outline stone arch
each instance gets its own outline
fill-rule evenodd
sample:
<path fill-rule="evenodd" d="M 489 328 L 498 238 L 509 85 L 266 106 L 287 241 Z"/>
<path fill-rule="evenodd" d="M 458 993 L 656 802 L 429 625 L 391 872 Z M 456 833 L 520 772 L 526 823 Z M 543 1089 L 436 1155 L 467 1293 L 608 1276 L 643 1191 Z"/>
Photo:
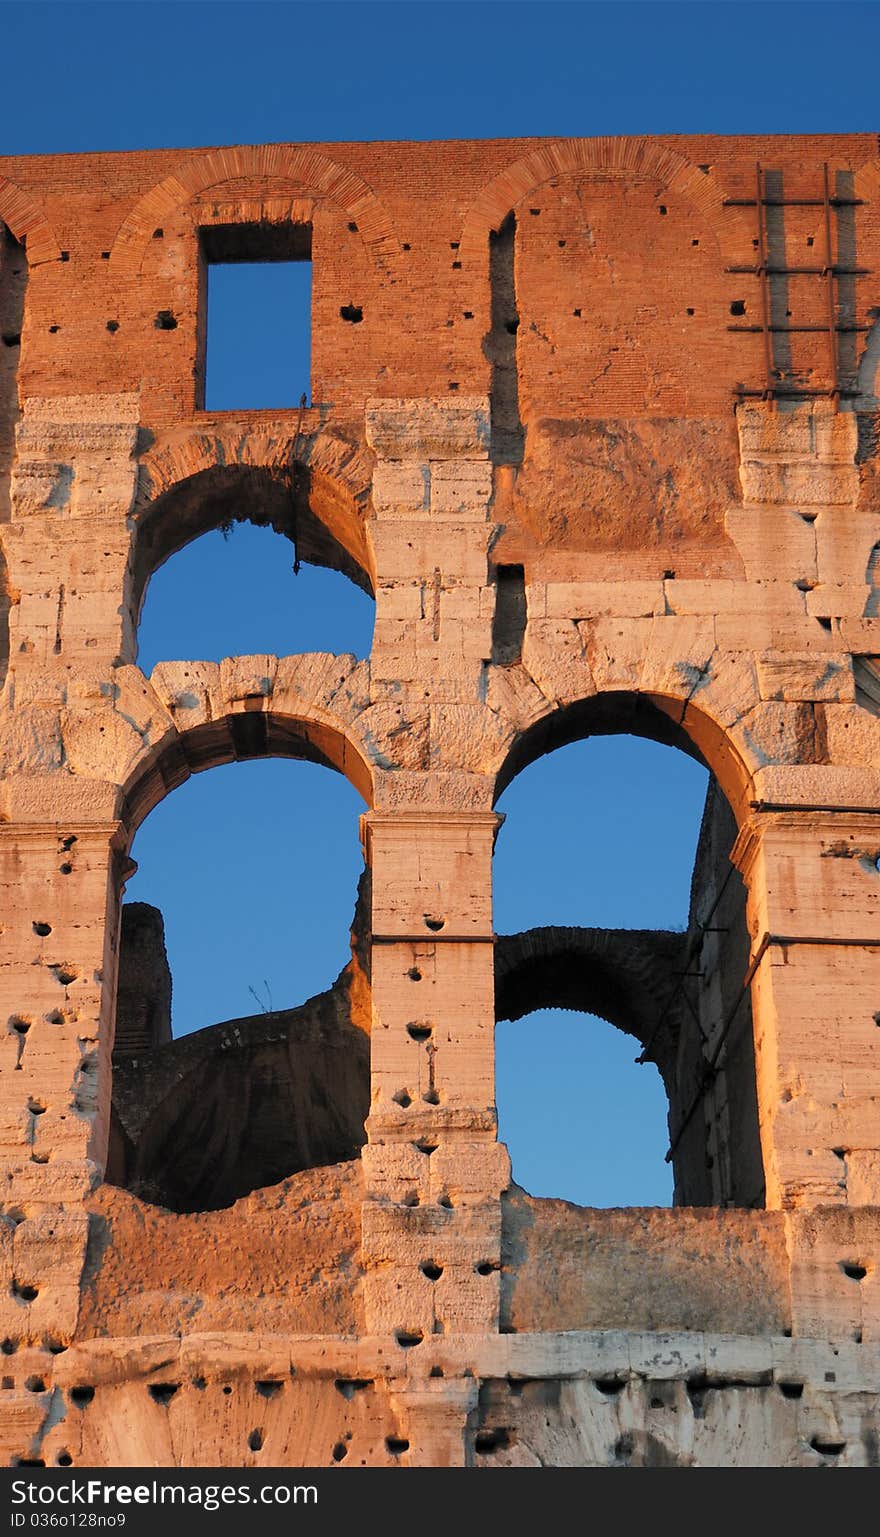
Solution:
<path fill-rule="evenodd" d="M 509 166 L 483 186 L 465 215 L 460 244 L 460 259 L 465 266 L 487 260 L 487 239 L 489 231 L 497 232 L 510 210 L 546 181 L 579 174 L 656 179 L 685 198 L 704 214 L 717 240 L 721 239 L 720 217 L 723 204 L 722 193 L 713 176 L 694 165 L 677 152 L 645 137 L 614 138 L 601 137 L 592 139 L 574 138 L 550 141 Z"/>
<path fill-rule="evenodd" d="M 147 814 L 165 797 L 193 774 L 231 762 L 264 757 L 281 757 L 311 761 L 339 771 L 353 785 L 369 807 L 372 802 L 373 769 L 355 733 L 328 709 L 314 703 L 308 712 L 283 705 L 274 707 L 268 695 L 250 694 L 234 697 L 241 690 L 231 688 L 227 707 L 211 719 L 169 731 L 151 748 L 146 749 L 130 771 L 120 791 L 120 815 L 131 838 Z"/>
<path fill-rule="evenodd" d="M 557 748 L 592 735 L 635 735 L 678 748 L 710 768 L 740 823 L 752 796 L 752 774 L 742 753 L 713 713 L 692 702 L 693 684 L 686 688 L 683 678 L 682 694 L 610 688 L 567 703 L 547 702 L 547 710 L 514 732 L 496 769 L 495 799 L 524 767 Z"/>
<path fill-rule="evenodd" d="M 0 220 L 9 228 L 16 239 L 25 247 L 29 266 L 61 259 L 61 251 L 53 230 L 43 210 L 31 195 L 6 178 L 0 176 Z"/>
<path fill-rule="evenodd" d="M 372 594 L 374 573 L 365 528 L 370 501 L 371 469 L 359 449 L 322 431 L 293 436 L 285 427 L 256 433 L 230 427 L 186 433 L 143 458 L 133 516 L 132 613 L 138 615 L 149 578 L 161 563 L 199 534 L 241 517 L 269 525 L 295 539 L 299 556 L 311 562 L 339 570 Z"/>
<path fill-rule="evenodd" d="M 248 178 L 279 178 L 313 195 L 334 203 L 357 227 L 362 240 L 378 264 L 386 264 L 400 249 L 389 215 L 375 193 L 357 173 L 337 163 L 311 146 L 298 148 L 284 145 L 226 147 L 198 155 L 181 163 L 172 174 L 150 189 L 137 203 L 118 230 L 111 251 L 111 267 L 124 275 L 134 275 L 139 271 L 146 248 L 154 229 L 200 194 L 226 182 Z"/>
<path fill-rule="evenodd" d="M 525 767 L 558 748 L 594 735 L 633 735 L 684 751 L 711 771 L 699 838 L 686 932 L 546 927 L 500 937 L 496 942 L 496 1020 L 516 1019 L 542 1008 L 566 1009 L 600 1017 L 642 1043 L 638 1062 L 653 1062 L 661 1074 L 669 1106 L 669 1152 L 675 1176 L 675 1202 L 683 1205 L 762 1204 L 763 1174 L 750 991 L 741 982 L 749 967 L 750 941 L 746 918 L 747 889 L 733 861 L 737 828 L 745 818 L 754 794 L 750 770 L 736 743 L 708 709 L 672 695 L 614 689 L 560 705 L 524 724 L 511 741 L 498 772 L 498 794 Z M 713 976 L 717 966 L 719 986 L 690 982 L 691 995 L 683 979 L 703 975 Z M 736 1120 L 738 1157 L 733 1157 L 729 1123 Z"/>
<path fill-rule="evenodd" d="M 667 999 L 669 971 L 681 965 L 686 948 L 686 935 L 650 930 L 611 930 L 564 926 L 547 926 L 498 937 L 495 948 L 496 1020 L 516 1020 L 538 1009 L 556 1008 L 596 1015 L 645 1044 L 655 1032 Z"/>

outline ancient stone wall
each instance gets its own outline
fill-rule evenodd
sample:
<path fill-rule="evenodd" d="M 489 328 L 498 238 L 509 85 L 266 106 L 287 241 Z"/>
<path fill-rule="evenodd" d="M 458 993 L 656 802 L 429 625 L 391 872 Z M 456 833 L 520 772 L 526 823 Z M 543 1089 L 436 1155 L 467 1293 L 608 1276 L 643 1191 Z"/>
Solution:
<path fill-rule="evenodd" d="M 0 159 L 0 520 L 9 639 L 0 728 L 2 1262 L 0 1437 L 8 1461 L 149 1465 L 876 1464 L 880 1260 L 880 823 L 877 390 L 880 167 L 875 136 L 857 135 L 253 147 Z M 254 1047 L 247 1070 L 264 1079 L 283 1045 L 299 1152 L 327 1083 L 356 1134 L 343 1163 L 296 1169 L 216 1210 L 172 1211 L 104 1179 L 135 1153 L 140 1133 L 111 1109 L 121 902 L 134 832 L 152 808 L 193 773 L 261 754 L 305 757 L 345 774 L 365 799 L 361 836 L 371 880 L 370 919 L 343 987 Z M 714 776 L 686 937 L 534 931 L 495 943 L 491 894 L 496 795 L 522 767 L 556 746 L 595 733 L 640 733 L 694 754 Z M 495 1132 L 494 1024 L 551 988 L 600 1010 L 638 1037 L 667 1080 L 678 1205 L 670 1211 L 587 1212 L 518 1193 Z M 370 659 L 320 654 L 164 662 L 147 677 L 137 665 L 137 617 L 152 571 L 197 534 L 241 517 L 294 537 L 301 559 L 335 567 L 376 595 Z M 313 263 L 311 403 L 269 411 L 204 411 L 206 264 L 284 254 Z M 165 1056 L 208 1060 L 211 1041 L 160 1046 L 141 1080 L 158 1087 L 157 1151 L 168 1163 L 180 1118 L 162 1087 Z M 682 948 L 699 962 L 687 999 L 665 972 Z M 343 1081 L 324 1049 L 355 1041 Z M 370 1097 L 357 1099 L 369 1039 Z"/>

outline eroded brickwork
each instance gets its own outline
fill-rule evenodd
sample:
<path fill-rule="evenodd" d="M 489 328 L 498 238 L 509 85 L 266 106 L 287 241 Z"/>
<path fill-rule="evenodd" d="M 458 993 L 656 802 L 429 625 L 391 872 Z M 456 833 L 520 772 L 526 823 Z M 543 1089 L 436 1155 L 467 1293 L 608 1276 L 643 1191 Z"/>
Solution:
<path fill-rule="evenodd" d="M 876 1464 L 880 1280 L 880 822 L 877 397 L 880 164 L 873 135 L 802 139 L 640 139 L 257 147 L 0 160 L 0 532 L 4 562 L 0 654 L 9 658 L 0 708 L 2 1246 L 0 1438 L 9 1461 L 151 1465 Z M 288 1179 L 214 1198 L 193 1163 L 198 1198 L 166 1210 L 130 1171 L 173 1163 L 183 1090 L 235 1034 L 148 1050 L 141 1082 L 155 1112 L 151 1147 L 112 1068 L 122 894 L 136 826 L 192 772 L 266 753 L 310 758 L 346 774 L 367 802 L 360 832 L 372 881 L 369 919 L 337 988 L 244 1041 L 248 1073 L 261 1082 L 283 1061 L 290 1107 Z M 594 732 L 632 731 L 695 753 L 713 773 L 686 936 L 536 930 L 495 944 L 491 894 L 496 795 L 523 766 L 556 746 Z M 671 1212 L 588 1212 L 517 1193 L 495 1132 L 495 1019 L 548 999 L 603 1011 L 664 1071 L 678 1204 Z M 295 539 L 300 558 L 336 567 L 376 595 L 371 657 L 308 655 L 162 663 L 147 678 L 137 664 L 138 611 L 154 568 L 199 533 L 239 517 L 270 524 Z M 204 411 L 205 262 L 279 252 L 312 253 L 312 400 L 303 410 Z M 206 1122 L 215 1137 L 233 1078 L 215 1069 Z M 696 961 L 686 1002 L 670 973 Z M 345 1161 L 313 1168 L 346 1138 Z M 315 1159 L 305 1150 L 324 1101 Z"/>

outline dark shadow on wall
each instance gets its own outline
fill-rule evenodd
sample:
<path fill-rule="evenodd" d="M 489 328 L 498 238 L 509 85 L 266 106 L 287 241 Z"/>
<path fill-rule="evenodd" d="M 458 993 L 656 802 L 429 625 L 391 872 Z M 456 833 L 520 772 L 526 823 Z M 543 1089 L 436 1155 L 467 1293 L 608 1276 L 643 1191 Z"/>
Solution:
<path fill-rule="evenodd" d="M 520 414 L 517 341 L 520 319 L 517 308 L 515 270 L 516 219 L 511 211 L 497 232 L 489 232 L 490 297 L 490 330 L 484 339 L 484 353 L 491 366 L 490 396 L 491 414 L 491 457 L 496 464 L 520 464 L 523 458 L 524 430 Z"/>
<path fill-rule="evenodd" d="M 0 222 L 0 524 L 8 522 L 11 515 L 9 495 L 16 426 L 19 418 L 18 375 L 28 270 L 25 249 Z M 5 561 L 0 549 L 0 687 L 5 680 L 9 653 L 9 597 Z"/>

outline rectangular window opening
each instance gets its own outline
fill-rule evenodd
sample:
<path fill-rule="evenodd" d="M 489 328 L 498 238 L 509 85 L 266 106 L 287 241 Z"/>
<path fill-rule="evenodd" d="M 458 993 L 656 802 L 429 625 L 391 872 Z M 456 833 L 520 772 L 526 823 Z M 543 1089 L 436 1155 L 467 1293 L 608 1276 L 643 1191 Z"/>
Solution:
<path fill-rule="evenodd" d="M 311 225 L 301 224 L 240 224 L 204 227 L 200 232 L 202 283 L 201 393 L 204 410 L 221 411 L 298 408 L 303 396 L 311 402 Z"/>

